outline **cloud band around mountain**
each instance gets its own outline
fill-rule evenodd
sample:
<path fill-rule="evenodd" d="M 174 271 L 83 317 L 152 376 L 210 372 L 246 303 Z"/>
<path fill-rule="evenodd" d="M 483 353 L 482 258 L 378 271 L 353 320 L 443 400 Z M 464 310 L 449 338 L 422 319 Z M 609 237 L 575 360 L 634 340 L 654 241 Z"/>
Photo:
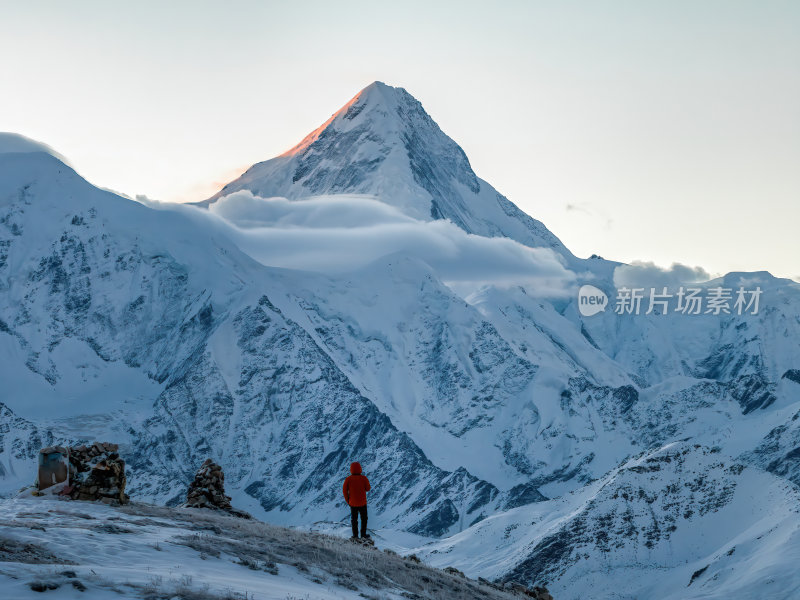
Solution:
<path fill-rule="evenodd" d="M 411 218 L 394 208 L 370 197 L 350 195 L 325 196 L 291 201 L 284 198 L 261 198 L 248 191 L 240 191 L 220 199 L 209 207 L 209 214 L 221 224 L 240 249 L 264 265 L 336 274 L 354 271 L 384 256 L 400 253 L 420 259 L 432 267 L 444 282 L 505 285 L 526 285 L 544 295 L 565 295 L 574 283 L 576 275 L 565 267 L 560 256 L 548 248 L 531 248 L 504 237 L 490 238 L 469 234 L 447 220 L 422 221 Z"/>

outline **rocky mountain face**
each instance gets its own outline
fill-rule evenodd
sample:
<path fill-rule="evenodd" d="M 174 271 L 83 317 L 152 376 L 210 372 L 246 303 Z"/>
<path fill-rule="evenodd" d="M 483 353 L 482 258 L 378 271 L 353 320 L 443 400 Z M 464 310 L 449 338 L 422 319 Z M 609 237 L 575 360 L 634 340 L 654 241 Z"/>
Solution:
<path fill-rule="evenodd" d="M 553 593 L 568 598 L 755 598 L 760 597 L 791 598 L 798 586 L 790 565 L 797 552 L 797 486 L 727 457 L 719 447 L 708 447 L 690 442 L 675 442 L 655 450 L 641 453 L 576 492 L 500 514 L 475 525 L 471 530 L 426 546 L 420 554 L 433 564 L 450 564 L 465 568 L 479 557 L 482 571 L 489 576 L 500 574 L 520 581 L 557 581 Z"/>
<path fill-rule="evenodd" d="M 286 519 L 338 517 L 340 476 L 354 455 L 374 470 L 376 508 L 398 525 L 426 535 L 439 535 L 496 507 L 497 488 L 462 469 L 450 472 L 434 467 L 412 440 L 362 395 L 310 335 L 271 303 L 266 293 L 279 278 L 228 244 L 208 244 L 185 217 L 153 210 L 91 187 L 52 156 L 37 154 L 2 154 L 0 181 L 6 184 L 2 220 L 6 228 L 2 316 L 4 343 L 11 348 L 4 368 L 16 384 L 9 395 L 12 406 L 32 416 L 32 423 L 7 412 L 8 448 L 17 477 L 25 477 L 15 465 L 36 457 L 36 437 L 79 442 L 104 429 L 125 437 L 131 472 L 129 491 L 133 496 L 177 503 L 198 465 L 209 455 L 223 457 L 232 485 L 259 505 L 262 513 L 278 512 Z M 85 388 L 90 401 L 70 397 Z M 25 387 L 29 372 L 39 387 Z M 21 369 L 27 372 L 22 379 L 10 374 Z M 39 389 L 50 395 L 41 401 Z"/>
<path fill-rule="evenodd" d="M 146 206 L 93 187 L 54 156 L 29 149 L 0 153 L 0 493 L 8 495 L 33 479 L 35 457 L 42 446 L 113 439 L 127 463 L 130 497 L 177 506 L 200 465 L 208 458 L 222 466 L 233 505 L 272 522 L 295 525 L 340 521 L 347 513 L 339 492 L 350 461 L 359 460 L 372 483 L 370 525 L 402 533 L 429 562 L 489 578 L 549 587 L 557 598 L 590 597 L 600 592 L 622 598 L 724 598 L 740 585 L 749 590 L 794 585 L 786 565 L 795 549 L 796 511 L 800 465 L 800 285 L 762 273 L 733 273 L 702 286 L 761 286 L 763 292 L 759 314 L 580 315 L 573 295 L 550 297 L 532 285 L 488 285 L 464 295 L 421 259 L 397 252 L 342 275 L 272 268 L 247 254 L 204 207 Z M 464 154 L 406 91 L 375 83 L 287 154 L 255 166 L 206 204 L 240 191 L 298 202 L 316 194 L 366 194 L 426 223 L 446 218 L 473 235 L 507 238 L 556 252 L 577 278 L 591 281 L 613 297 L 614 262 L 575 259 L 552 234 L 475 176 Z M 767 569 L 748 568 L 761 554 L 773 561 Z"/>

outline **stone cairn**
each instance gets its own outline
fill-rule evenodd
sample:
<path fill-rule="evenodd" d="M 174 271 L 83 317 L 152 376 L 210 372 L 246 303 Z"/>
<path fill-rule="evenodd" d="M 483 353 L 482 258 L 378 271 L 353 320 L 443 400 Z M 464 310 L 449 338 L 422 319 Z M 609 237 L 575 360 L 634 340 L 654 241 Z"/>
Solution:
<path fill-rule="evenodd" d="M 229 511 L 233 508 L 230 503 L 231 498 L 225 495 L 224 488 L 224 474 L 220 465 L 208 458 L 197 472 L 188 490 L 186 503 L 182 506 L 192 508 L 209 508 Z"/>
<path fill-rule="evenodd" d="M 248 519 L 253 518 L 250 514 L 235 508 L 230 504 L 231 498 L 224 493 L 224 474 L 221 467 L 208 458 L 197 472 L 194 479 L 190 485 L 187 494 L 187 500 L 181 507 L 188 508 L 205 508 L 225 511 L 229 515 Z"/>
<path fill-rule="evenodd" d="M 131 498 L 125 493 L 126 482 L 125 463 L 118 453 L 118 444 L 97 442 L 89 445 L 81 445 L 68 448 L 69 454 L 69 485 L 62 493 L 78 500 L 99 500 L 108 504 L 127 504 Z"/>

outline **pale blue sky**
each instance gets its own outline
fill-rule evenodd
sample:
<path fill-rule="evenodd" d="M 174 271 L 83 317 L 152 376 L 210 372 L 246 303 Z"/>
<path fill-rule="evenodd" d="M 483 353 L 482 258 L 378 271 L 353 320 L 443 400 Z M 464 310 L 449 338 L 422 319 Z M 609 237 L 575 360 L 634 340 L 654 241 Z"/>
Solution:
<path fill-rule="evenodd" d="M 539 218 L 579 256 L 596 252 L 608 258 L 700 265 L 712 272 L 767 269 L 778 275 L 800 278 L 800 2 L 791 1 L 443 2 L 223 2 L 0 1 L 0 131 L 14 131 L 50 144 L 93 183 L 129 194 L 176 201 L 203 199 L 251 164 L 287 150 L 373 79 L 406 88 L 465 150 L 476 172 L 534 217 Z"/>

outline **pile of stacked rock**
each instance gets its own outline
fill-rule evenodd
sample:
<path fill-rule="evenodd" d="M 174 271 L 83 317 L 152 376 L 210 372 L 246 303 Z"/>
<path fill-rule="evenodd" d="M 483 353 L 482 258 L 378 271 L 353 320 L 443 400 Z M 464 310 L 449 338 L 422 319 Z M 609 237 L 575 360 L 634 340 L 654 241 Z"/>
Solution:
<path fill-rule="evenodd" d="M 126 482 L 125 463 L 118 453 L 118 444 L 97 442 L 89 445 L 82 445 L 66 448 L 69 464 L 69 475 L 68 486 L 63 489 L 61 493 L 77 500 L 98 500 L 110 504 L 118 503 L 124 504 L 130 501 L 129 497 L 125 493 Z"/>
<path fill-rule="evenodd" d="M 224 493 L 224 474 L 221 467 L 210 459 L 207 459 L 197 472 L 194 479 L 188 488 L 187 501 L 181 506 L 189 508 L 206 508 L 224 510 L 232 515 L 247 518 L 252 518 L 249 514 L 243 511 L 233 508 L 230 502 L 231 498 Z"/>
<path fill-rule="evenodd" d="M 224 474 L 220 465 L 214 463 L 211 459 L 207 459 L 198 471 L 188 489 L 187 500 L 183 507 L 200 508 L 215 508 L 225 510 L 231 510 L 230 497 L 225 495 L 224 488 Z"/>

